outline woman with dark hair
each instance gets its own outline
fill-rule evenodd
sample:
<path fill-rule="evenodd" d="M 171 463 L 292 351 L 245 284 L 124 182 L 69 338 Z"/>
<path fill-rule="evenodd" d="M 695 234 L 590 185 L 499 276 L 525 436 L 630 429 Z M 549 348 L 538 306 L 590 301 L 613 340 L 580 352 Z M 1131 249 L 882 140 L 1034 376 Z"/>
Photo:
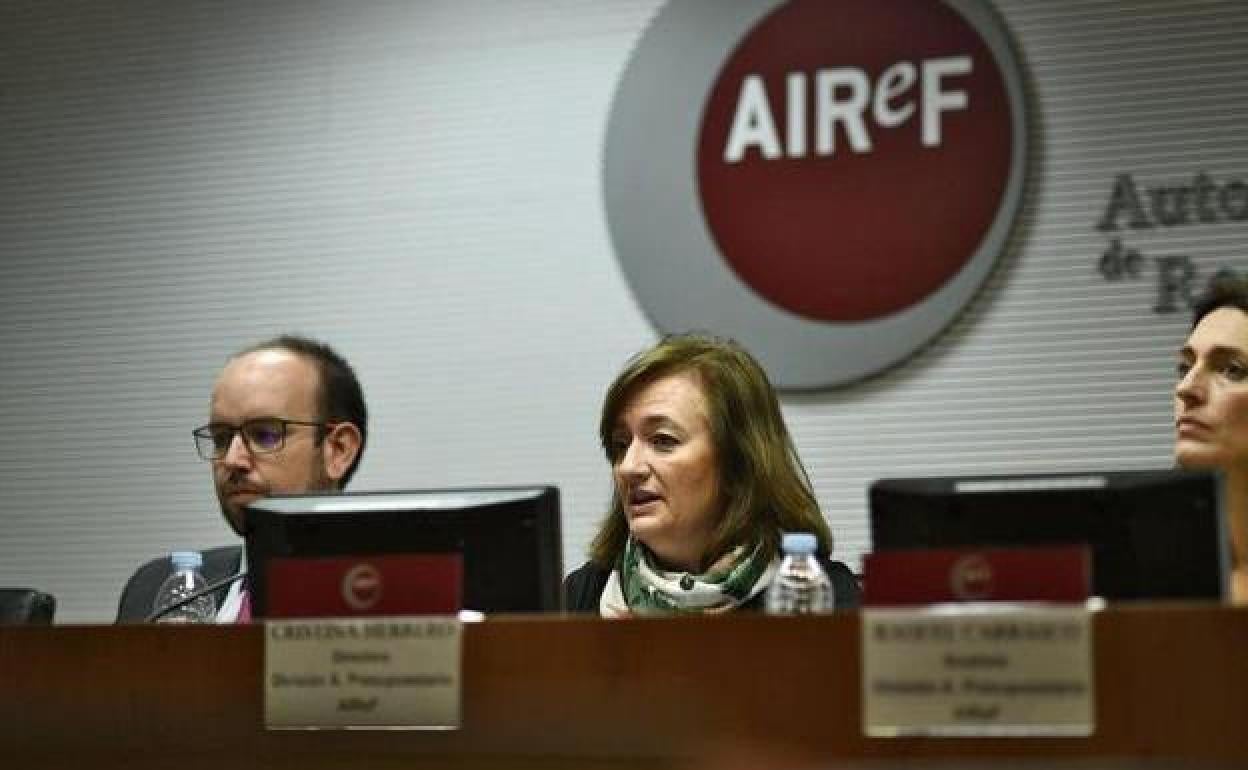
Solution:
<path fill-rule="evenodd" d="M 1224 503 L 1231 545 L 1231 600 L 1236 603 L 1248 603 L 1248 287 L 1241 280 L 1218 283 L 1195 305 L 1191 332 L 1179 352 L 1178 382 L 1175 388 L 1175 458 L 1179 465 L 1188 468 L 1215 468 L 1222 472 L 1224 480 Z"/>
<path fill-rule="evenodd" d="M 762 608 L 763 593 L 778 568 L 781 534 L 792 531 L 812 532 L 819 542 L 818 559 L 833 582 L 836 608 L 858 606 L 860 593 L 853 575 L 842 563 L 828 560 L 833 541 L 781 415 L 778 400 L 763 370 L 749 354 L 733 342 L 693 334 L 670 336 L 632 359 L 607 390 L 598 431 L 614 480 L 610 510 L 590 548 L 591 560 L 564 581 L 567 610 L 613 616 L 670 612 L 706 613 Z"/>

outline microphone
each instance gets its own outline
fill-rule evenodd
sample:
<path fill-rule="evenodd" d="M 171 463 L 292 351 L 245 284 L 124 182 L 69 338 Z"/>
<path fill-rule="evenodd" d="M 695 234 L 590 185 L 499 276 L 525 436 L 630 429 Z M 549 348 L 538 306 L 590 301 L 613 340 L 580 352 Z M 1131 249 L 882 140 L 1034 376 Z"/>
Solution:
<path fill-rule="evenodd" d="M 213 593 L 237 581 L 245 576 L 247 572 L 240 571 L 226 578 L 214 582 L 167 606 L 153 612 L 144 618 L 144 623 L 154 623 L 169 613 L 199 598 Z"/>

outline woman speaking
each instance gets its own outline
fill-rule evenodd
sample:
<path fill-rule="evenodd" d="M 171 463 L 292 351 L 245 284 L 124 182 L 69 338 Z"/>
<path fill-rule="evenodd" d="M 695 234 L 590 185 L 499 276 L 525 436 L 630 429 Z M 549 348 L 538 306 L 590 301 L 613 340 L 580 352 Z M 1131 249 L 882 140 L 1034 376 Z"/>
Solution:
<path fill-rule="evenodd" d="M 832 539 L 783 421 L 776 395 L 758 363 L 736 343 L 700 335 L 675 335 L 633 358 L 607 390 L 598 431 L 614 480 L 610 510 L 590 548 L 591 560 L 566 578 L 565 607 L 572 612 L 598 613 L 605 617 L 663 613 L 713 613 L 762 607 L 763 593 L 779 566 L 782 533 L 801 530 L 817 536 L 819 561 L 831 579 L 837 608 L 858 606 L 860 590 L 846 565 L 828 560 Z"/>

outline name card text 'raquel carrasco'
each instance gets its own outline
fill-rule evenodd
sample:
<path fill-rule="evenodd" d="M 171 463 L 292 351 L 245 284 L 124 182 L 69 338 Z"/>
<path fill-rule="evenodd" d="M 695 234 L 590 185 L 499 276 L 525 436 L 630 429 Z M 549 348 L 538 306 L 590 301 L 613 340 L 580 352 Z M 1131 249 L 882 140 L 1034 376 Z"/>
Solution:
<path fill-rule="evenodd" d="M 1000 608 L 990 605 L 963 605 L 928 609 L 869 609 L 862 612 L 862 678 L 864 730 L 869 736 L 932 735 L 1090 735 L 1094 728 L 1091 623 L 1088 611 L 1082 607 Z"/>
<path fill-rule="evenodd" d="M 382 728 L 453 729 L 459 727 L 461 691 L 461 623 L 455 618 L 372 617 L 361 619 L 322 619 L 267 621 L 265 625 L 265 723 L 268 728 Z"/>

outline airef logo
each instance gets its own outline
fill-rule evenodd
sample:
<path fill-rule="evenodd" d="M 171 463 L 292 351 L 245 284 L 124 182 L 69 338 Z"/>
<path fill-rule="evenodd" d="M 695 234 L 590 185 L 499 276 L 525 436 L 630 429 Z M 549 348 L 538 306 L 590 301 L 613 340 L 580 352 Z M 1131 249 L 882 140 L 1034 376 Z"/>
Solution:
<path fill-rule="evenodd" d="M 951 568 L 949 577 L 951 594 L 959 600 L 979 600 L 989 598 L 993 593 L 995 580 L 992 566 L 989 560 L 982 554 L 969 554 L 958 559 Z"/>
<path fill-rule="evenodd" d="M 347 605 L 353 609 L 361 611 L 369 609 L 377 604 L 381 599 L 383 587 L 381 573 L 373 565 L 366 563 L 361 563 L 348 570 L 344 575 L 341 586 L 342 596 Z"/>
<path fill-rule="evenodd" d="M 780 387 L 809 388 L 845 383 L 877 372 L 910 355 L 955 317 L 987 277 L 1005 245 L 1023 199 L 1027 136 L 1021 71 L 1006 32 L 995 12 L 984 3 L 964 0 L 803 0 L 737 3 L 674 0 L 657 15 L 636 48 L 617 88 L 609 121 L 604 161 L 604 193 L 611 236 L 621 265 L 643 309 L 662 331 L 702 329 L 738 338 L 760 358 Z"/>

